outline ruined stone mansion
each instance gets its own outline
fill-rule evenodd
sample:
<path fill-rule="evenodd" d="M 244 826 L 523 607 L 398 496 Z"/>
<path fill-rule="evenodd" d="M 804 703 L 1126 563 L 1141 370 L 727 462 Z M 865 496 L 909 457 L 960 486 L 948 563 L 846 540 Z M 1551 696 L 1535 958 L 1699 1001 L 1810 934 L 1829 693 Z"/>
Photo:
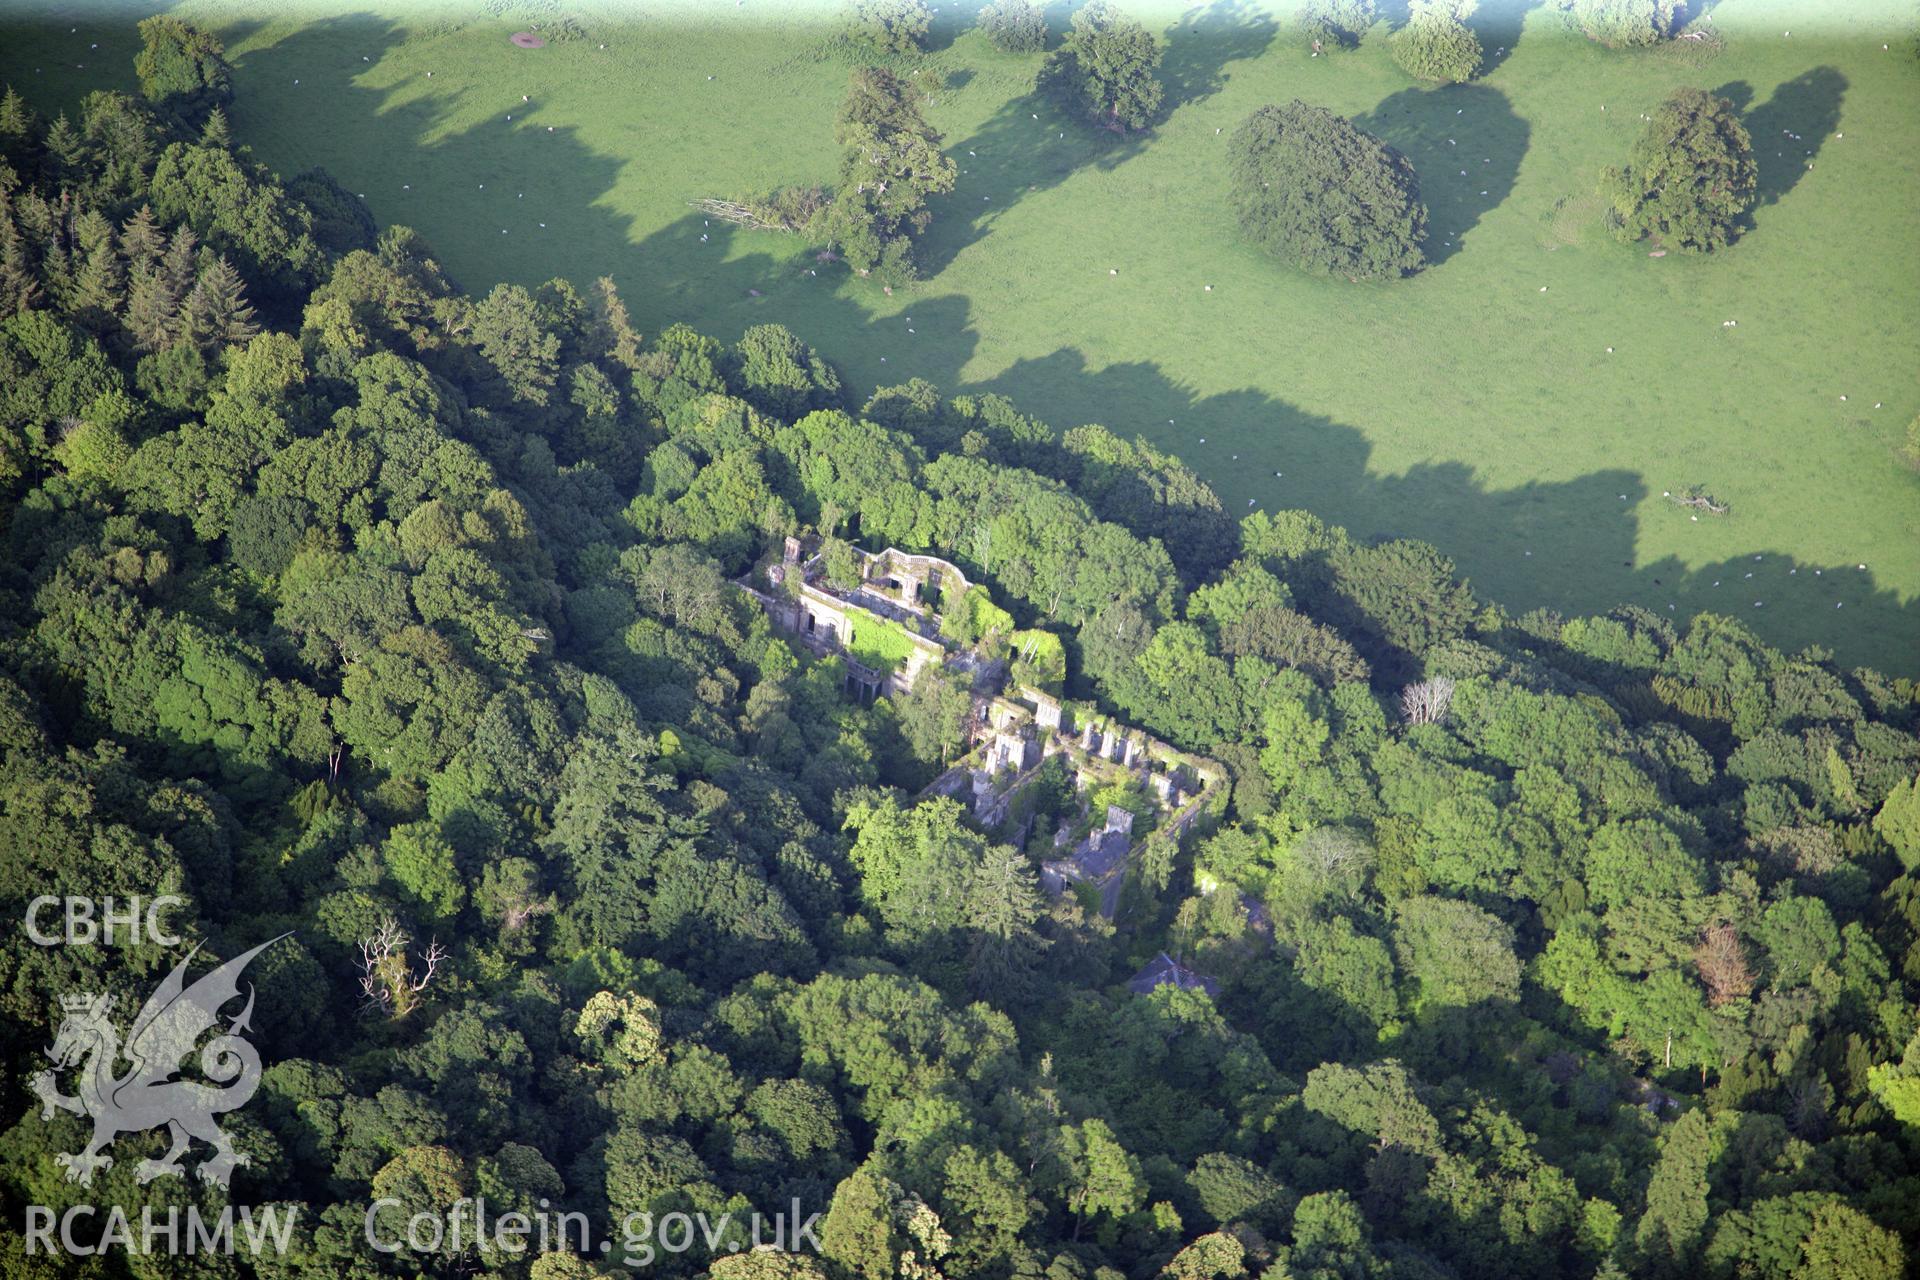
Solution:
<path fill-rule="evenodd" d="M 847 691 L 864 702 L 909 691 L 923 668 L 945 664 L 950 656 L 949 646 L 940 638 L 939 616 L 934 607 L 944 591 L 966 591 L 971 585 L 958 568 L 939 558 L 888 550 L 875 554 L 855 550 L 861 565 L 859 585 L 849 588 L 829 583 L 820 550 L 807 557 L 801 538 L 787 537 L 781 559 L 764 566 L 762 584 L 741 584 L 761 605 L 771 619 L 819 657 L 838 653 L 847 668 Z M 860 627 L 886 627 L 903 632 L 910 648 L 900 665 L 885 671 L 858 661 L 848 651 L 857 642 Z"/>
<path fill-rule="evenodd" d="M 888 549 L 874 554 L 857 550 L 858 582 L 829 582 L 822 553 L 789 536 L 778 559 L 764 565 L 742 586 L 779 626 L 817 656 L 837 655 L 845 665 L 847 694 L 864 701 L 908 692 L 929 666 L 963 671 L 975 692 L 967 752 L 923 793 L 949 795 L 966 803 L 977 821 L 1016 845 L 1027 842 L 1032 820 L 1019 818 L 1020 798 L 1049 759 L 1062 756 L 1083 810 L 1053 833 L 1052 854 L 1041 864 L 1042 883 L 1055 896 L 1076 884 L 1087 886 L 1108 918 L 1114 916 L 1127 872 L 1149 840 L 1177 841 L 1196 820 L 1225 800 L 1227 773 L 1217 762 L 1181 751 L 1086 704 L 1069 704 L 1031 685 L 1008 688 L 1007 665 L 942 636 L 939 606 L 972 588 L 963 571 L 945 559 Z M 1086 811 L 1090 796 L 1116 783 L 1137 784 L 1153 810 L 1146 818 L 1115 804 L 1098 815 Z M 885 628 L 899 657 L 883 670 L 851 656 L 864 628 Z"/>
<path fill-rule="evenodd" d="M 1022 686 L 988 698 L 984 723 L 975 736 L 976 748 L 961 764 L 973 811 L 984 826 L 1003 826 L 1049 759 L 1061 757 L 1084 806 L 1088 797 L 1114 784 L 1137 784 L 1152 806 L 1147 817 L 1115 804 L 1063 823 L 1052 835 L 1052 853 L 1041 865 L 1042 885 L 1056 895 L 1076 884 L 1087 886 L 1097 897 L 1101 914 L 1113 918 L 1127 872 L 1150 841 L 1178 842 L 1192 824 L 1224 801 L 1228 774 L 1219 763 L 1181 750 L 1089 707 L 1070 707 L 1040 690 Z M 1029 831 L 1006 832 L 1015 843 L 1025 842 Z M 935 787 L 955 776 L 951 769 Z"/>

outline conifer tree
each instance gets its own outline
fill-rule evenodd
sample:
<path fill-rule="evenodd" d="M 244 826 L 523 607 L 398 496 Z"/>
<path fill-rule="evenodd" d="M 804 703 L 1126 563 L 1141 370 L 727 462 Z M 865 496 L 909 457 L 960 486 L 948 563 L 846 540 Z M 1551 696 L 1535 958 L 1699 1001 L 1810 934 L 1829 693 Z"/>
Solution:
<path fill-rule="evenodd" d="M 69 310 L 93 328 L 105 328 L 119 310 L 124 298 L 124 276 L 110 230 L 105 236 L 95 240 L 91 249 L 86 250 L 75 272 Z"/>
<path fill-rule="evenodd" d="M 254 320 L 255 309 L 245 301 L 243 280 L 223 257 L 216 259 L 200 276 L 186 300 L 184 311 L 186 337 L 198 346 L 207 347 L 247 341 L 260 331 Z"/>
<path fill-rule="evenodd" d="M 967 922 L 973 933 L 968 975 L 970 989 L 979 997 L 1003 1004 L 1017 1002 L 1032 993 L 1039 956 L 1047 944 L 1034 927 L 1043 910 L 1034 875 L 1024 856 L 1007 847 L 990 854 L 975 871 L 967 895 Z"/>
<path fill-rule="evenodd" d="M 1659 1276 L 1686 1275 L 1702 1242 L 1709 1217 L 1708 1174 L 1717 1153 L 1717 1144 L 1705 1114 L 1695 1110 L 1682 1116 L 1666 1133 L 1660 1157 L 1645 1192 L 1646 1208 L 1635 1230 L 1634 1244 L 1647 1274 Z"/>
<path fill-rule="evenodd" d="M 166 236 L 156 222 L 150 206 L 143 206 L 128 218 L 121 231 L 120 250 L 130 273 L 135 277 L 155 273 L 167 246 Z"/>
<path fill-rule="evenodd" d="M 60 234 L 55 235 L 43 253 L 40 268 L 40 276 L 47 293 L 61 309 L 71 309 L 74 269 L 72 257 L 67 247 L 67 238 L 62 227 Z"/>
<path fill-rule="evenodd" d="M 611 277 L 603 276 L 597 280 L 591 303 L 585 338 L 586 344 L 593 352 L 630 369 L 639 367 L 642 339 L 640 334 L 632 328 L 628 311 Z"/>
<path fill-rule="evenodd" d="M 40 295 L 39 285 L 30 261 L 25 240 L 14 223 L 11 208 L 6 204 L 4 192 L 0 192 L 0 317 L 17 314 L 28 310 Z"/>
<path fill-rule="evenodd" d="M 197 250 L 198 242 L 190 227 L 183 225 L 175 230 L 164 258 L 163 271 L 169 286 L 176 297 L 184 296 L 192 287 L 198 275 Z"/>
<path fill-rule="evenodd" d="M 228 150 L 232 150 L 233 140 L 229 123 L 223 109 L 215 106 L 210 112 L 201 133 L 200 144 Z"/>
<path fill-rule="evenodd" d="M 90 253 L 102 242 L 112 245 L 113 237 L 113 225 L 98 209 L 86 209 L 75 214 L 71 221 L 73 243 L 76 250 L 83 255 Z"/>
<path fill-rule="evenodd" d="M 139 349 L 146 352 L 162 351 L 171 345 L 178 333 L 178 296 L 164 272 L 154 272 L 134 277 L 128 301 L 125 322 Z"/>
<path fill-rule="evenodd" d="M 3 95 L 0 95 L 0 137 L 11 138 L 24 138 L 30 134 L 32 119 L 31 109 L 12 85 L 8 84 Z"/>
<path fill-rule="evenodd" d="M 77 181 L 84 173 L 85 143 L 80 132 L 63 112 L 57 117 L 48 131 L 45 142 L 52 176 L 57 184 L 66 185 Z"/>
<path fill-rule="evenodd" d="M 31 108 L 12 86 L 8 85 L 4 94 L 0 96 L 0 158 L 18 168 L 22 166 L 32 149 L 36 124 Z"/>

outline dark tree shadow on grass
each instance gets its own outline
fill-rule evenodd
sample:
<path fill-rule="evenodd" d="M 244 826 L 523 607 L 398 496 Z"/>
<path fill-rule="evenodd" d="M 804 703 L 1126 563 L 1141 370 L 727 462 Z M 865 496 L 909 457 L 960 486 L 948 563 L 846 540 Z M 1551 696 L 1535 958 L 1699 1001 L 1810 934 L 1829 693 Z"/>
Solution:
<path fill-rule="evenodd" d="M 1372 470 L 1373 444 L 1358 430 L 1251 389 L 1198 397 L 1145 362 L 1088 369 L 1080 352 L 1068 347 L 1038 359 L 1020 361 L 989 380 L 953 387 L 954 392 L 998 392 L 1060 429 L 1097 421 L 1125 438 L 1141 435 L 1180 457 L 1218 491 L 1230 515 L 1301 507 L 1367 541 L 1403 537 L 1429 542 L 1455 561 L 1460 575 L 1515 614 L 1541 608 L 1566 617 L 1600 614 L 1618 605 L 1638 605 L 1682 628 L 1693 614 L 1712 611 L 1734 617 L 1785 653 L 1815 641 L 1832 646 L 1856 636 L 1864 642 L 1838 658 L 1842 670 L 1875 658 L 1891 674 L 1919 674 L 1893 655 L 1914 653 L 1920 633 L 1920 601 L 1902 602 L 1894 590 L 1876 587 L 1872 568 L 1801 561 L 1757 542 L 1748 553 L 1691 568 L 1672 557 L 1644 563 L 1636 551 L 1642 521 L 1688 522 L 1683 509 L 1645 500 L 1681 486 L 1672 475 L 1646 476 L 1623 469 L 1604 469 L 1563 481 L 1538 481 L 1490 490 L 1469 464 L 1449 461 L 1416 465 L 1397 475 Z"/>
<path fill-rule="evenodd" d="M 1472 83 L 1437 90 L 1407 89 L 1393 95 L 1353 123 L 1396 148 L 1411 160 L 1418 176 L 1421 196 L 1430 211 L 1425 253 L 1429 264 L 1438 265 L 1450 258 L 1484 213 L 1500 205 L 1511 192 L 1529 143 L 1530 126 L 1513 112 L 1505 95 L 1488 85 Z"/>
<path fill-rule="evenodd" d="M 967 3 L 942 3 L 934 16 L 922 48 L 927 52 L 938 52 L 949 48 L 957 37 L 976 25 L 977 6 Z"/>
<path fill-rule="evenodd" d="M 1373 446 L 1358 430 L 1248 388 L 1199 398 L 1170 382 L 1153 364 L 1122 364 L 1089 371 L 1078 351 L 1065 348 L 1039 360 L 1022 361 L 971 391 L 996 391 L 1046 418 L 1040 406 L 1062 384 L 1076 387 L 1090 413 L 1053 421 L 1060 428 L 1097 420 L 1125 438 L 1140 434 L 1176 453 L 1218 489 L 1231 515 L 1302 506 L 1366 539 L 1413 538 L 1430 542 L 1460 561 L 1463 574 L 1473 575 L 1478 560 L 1524 559 L 1544 582 L 1587 583 L 1600 563 L 1618 568 L 1631 558 L 1636 528 L 1627 511 L 1646 494 L 1640 478 L 1621 470 L 1596 472 L 1568 482 L 1531 484 L 1490 494 L 1464 463 L 1446 462 L 1417 466 L 1402 475 L 1375 475 L 1369 467 Z M 1595 527 L 1579 547 L 1561 550 L 1553 527 L 1568 520 L 1595 521 Z M 1535 602 L 1573 608 L 1580 593 L 1571 591 Z"/>
<path fill-rule="evenodd" d="M 1503 2 L 1484 3 L 1466 23 L 1482 44 L 1483 56 L 1480 74 L 1484 76 L 1493 72 L 1511 56 L 1520 39 L 1528 13 L 1544 0 L 1507 0 Z"/>
<path fill-rule="evenodd" d="M 1153 139 L 1152 129 L 1117 133 L 1098 129 L 1037 91 L 1007 103 L 973 134 L 946 147 L 960 171 L 954 193 L 931 202 L 934 223 L 916 246 L 915 255 L 922 277 L 934 277 L 1008 209 L 1029 194 L 1052 189 L 1085 167 L 1111 171 L 1136 155 Z M 1278 22 L 1239 0 L 1216 0 L 1212 5 L 1187 15 L 1166 37 L 1160 76 L 1166 92 L 1159 119 L 1163 122 L 1177 108 L 1219 92 L 1225 85 L 1227 64 L 1260 56 L 1279 32 Z M 1049 24 L 1056 42 L 1067 21 L 1049 10 Z"/>
<path fill-rule="evenodd" d="M 1758 186 L 1761 205 L 1777 204 L 1804 177 L 1826 143 L 1837 130 L 1848 81 L 1844 75 L 1833 67 L 1822 65 L 1779 85 L 1765 103 L 1742 114 L 1751 137 L 1758 166 Z M 1725 89 L 1715 91 L 1730 97 Z"/>
<path fill-rule="evenodd" d="M 1218 93 L 1225 85 L 1227 64 L 1259 57 L 1268 49 L 1281 27 L 1272 15 L 1240 0 L 1217 0 L 1203 10 L 1190 11 L 1167 33 L 1160 75 L 1165 92 L 1162 118 L 1187 104 Z"/>
<path fill-rule="evenodd" d="M 133 16 L 110 5 L 24 7 L 0 14 L 0 85 L 12 85 L 46 121 L 64 112 L 77 124 L 81 102 L 94 91 L 118 91 L 142 99 L 134 63 L 142 45 Z M 264 20 L 250 19 L 222 26 L 222 37 L 229 46 L 244 40 L 264 25 Z"/>
<path fill-rule="evenodd" d="M 300 162 L 274 156 L 287 178 L 311 164 L 323 164 L 348 190 L 361 195 L 381 225 L 400 224 L 416 228 L 446 263 L 487 263 L 483 278 L 461 278 L 461 285 L 480 298 L 499 280 L 574 274 L 583 289 L 604 273 L 631 289 L 621 256 L 604 252 L 627 241 L 630 224 L 600 202 L 617 183 L 623 162 L 580 143 L 572 126 L 546 127 L 537 108 L 519 102 L 523 84 L 536 96 L 552 62 L 591 54 L 591 46 L 577 41 L 501 56 L 515 71 L 510 88 L 479 73 L 467 80 L 457 60 L 432 79 L 422 70 L 401 73 L 382 67 L 385 54 L 408 37 L 405 27 L 366 13 L 307 22 L 279 41 L 234 56 L 241 79 L 234 123 L 239 140 L 268 125 L 299 130 Z M 480 122 L 454 132 L 445 127 L 450 115 L 470 115 L 475 105 L 488 108 Z M 596 247 L 599 269 L 579 271 L 585 245 Z M 512 24 L 500 24 L 503 51 Z"/>

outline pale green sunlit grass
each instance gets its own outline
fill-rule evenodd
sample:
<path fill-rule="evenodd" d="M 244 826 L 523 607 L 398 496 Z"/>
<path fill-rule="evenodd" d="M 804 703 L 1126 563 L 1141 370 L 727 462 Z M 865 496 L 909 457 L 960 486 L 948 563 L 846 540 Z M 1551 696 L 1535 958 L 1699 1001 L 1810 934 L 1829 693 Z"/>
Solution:
<path fill-rule="evenodd" d="M 760 3 L 610 9 L 584 5 L 495 5 L 484 11 L 383 4 L 345 11 L 231 0 L 177 9 L 224 32 L 238 71 L 237 135 L 285 173 L 322 163 L 388 220 L 417 226 L 467 287 L 612 274 L 644 327 L 681 319 L 729 341 L 750 323 L 782 321 L 832 357 L 857 389 L 921 375 L 949 390 L 1001 390 L 1060 428 L 1094 420 L 1177 451 L 1217 487 L 1233 511 L 1301 505 L 1362 535 L 1418 535 L 1451 554 L 1481 592 L 1511 607 L 1589 611 L 1634 601 L 1679 619 L 1704 608 L 1735 614 L 1778 645 L 1826 644 L 1843 660 L 1920 673 L 1920 480 L 1896 455 L 1920 402 L 1920 77 L 1899 6 L 1727 0 L 1712 9 L 1726 48 L 1705 61 L 1682 50 L 1614 53 L 1572 36 L 1546 7 L 1484 21 L 1490 47 L 1510 46 L 1479 84 L 1435 91 L 1412 87 L 1376 37 L 1355 54 L 1311 59 L 1280 14 L 1223 4 L 1160 13 L 1178 105 L 1149 138 L 1115 148 L 1025 98 L 1036 60 L 999 55 L 957 21 L 928 57 L 955 85 L 928 109 L 964 172 L 926 245 L 931 278 L 890 295 L 815 261 L 790 239 L 705 225 L 688 201 L 832 178 L 832 118 L 848 69 L 827 41 L 831 15 Z M 1240 246 L 1223 203 L 1226 135 L 1256 106 L 1297 96 L 1355 117 L 1413 157 L 1434 215 L 1436 265 L 1406 282 L 1361 285 L 1303 277 Z M 1682 83 L 1744 94 L 1769 196 L 1738 246 L 1707 261 L 1614 244 L 1601 232 L 1592 191 L 1600 168 L 1623 159 L 1645 111 Z M 46 103 L 132 82 L 133 11 L 1 7 L 0 73 Z M 1660 496 L 1698 482 L 1734 505 L 1731 518 L 1695 520 Z M 582 37 L 522 52 L 506 36 L 572 16 Z"/>

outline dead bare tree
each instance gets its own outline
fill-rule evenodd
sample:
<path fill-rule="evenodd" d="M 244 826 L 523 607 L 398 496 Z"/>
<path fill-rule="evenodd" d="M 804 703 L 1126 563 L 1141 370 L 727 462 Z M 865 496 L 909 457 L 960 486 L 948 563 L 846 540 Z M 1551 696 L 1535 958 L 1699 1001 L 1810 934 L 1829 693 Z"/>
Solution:
<path fill-rule="evenodd" d="M 554 904 L 551 898 L 538 900 L 527 898 L 519 898 L 508 903 L 503 907 L 501 927 L 505 932 L 516 932 L 524 928 L 536 917 L 552 913 Z"/>
<path fill-rule="evenodd" d="M 423 993 L 451 954 L 434 939 L 420 958 L 422 967 L 417 971 L 408 958 L 407 948 L 413 940 L 395 919 L 389 917 L 382 920 L 374 934 L 360 940 L 363 1011 L 383 1013 L 394 1018 L 404 1018 L 420 1005 Z"/>
<path fill-rule="evenodd" d="M 1704 931 L 1694 953 L 1696 967 L 1707 989 L 1710 1006 L 1717 1007 L 1750 994 L 1755 982 L 1736 929 L 1732 924 L 1723 922 L 1709 927 Z"/>
<path fill-rule="evenodd" d="M 1305 834 L 1293 845 L 1293 853 L 1312 874 L 1316 882 L 1323 885 L 1359 879 L 1374 859 L 1374 850 L 1364 839 L 1350 829 L 1335 827 L 1319 827 Z"/>
<path fill-rule="evenodd" d="M 1449 714 L 1455 686 L 1453 679 L 1446 677 L 1437 677 L 1408 685 L 1403 689 L 1401 703 L 1404 719 L 1409 724 L 1444 723 Z"/>

